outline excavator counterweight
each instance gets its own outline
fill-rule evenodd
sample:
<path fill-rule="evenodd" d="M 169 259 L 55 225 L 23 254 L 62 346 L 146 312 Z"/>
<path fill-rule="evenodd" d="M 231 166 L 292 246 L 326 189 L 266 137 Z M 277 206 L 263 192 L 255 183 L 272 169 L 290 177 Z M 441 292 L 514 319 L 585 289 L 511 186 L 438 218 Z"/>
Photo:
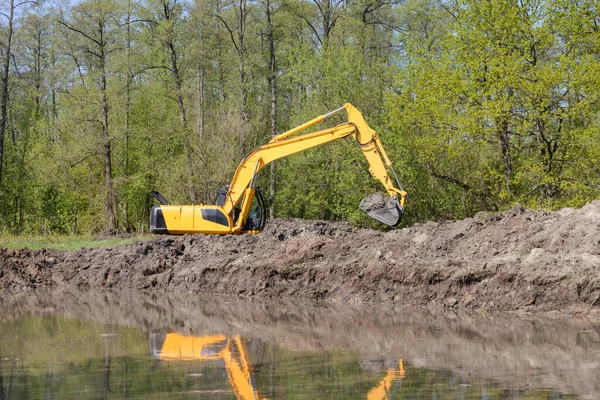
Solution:
<path fill-rule="evenodd" d="M 216 205 L 171 205 L 159 192 L 151 192 L 161 205 L 152 208 L 150 215 L 150 232 L 161 234 L 176 234 L 195 233 L 220 234 L 259 233 L 266 225 L 266 203 L 255 186 L 257 175 L 265 166 L 278 159 L 349 136 L 353 136 L 370 166 L 369 171 L 373 177 L 381 182 L 390 198 L 380 195 L 367 196 L 361 203 L 360 208 L 376 220 L 390 226 L 395 226 L 400 222 L 404 211 L 404 205 L 407 193 L 403 190 L 390 161 L 376 132 L 367 125 L 360 111 L 347 102 L 343 107 L 309 121 L 274 137 L 266 144 L 254 150 L 240 163 L 229 186 L 221 193 Z M 348 122 L 329 128 L 310 133 L 295 135 L 343 110 L 347 110 Z"/>

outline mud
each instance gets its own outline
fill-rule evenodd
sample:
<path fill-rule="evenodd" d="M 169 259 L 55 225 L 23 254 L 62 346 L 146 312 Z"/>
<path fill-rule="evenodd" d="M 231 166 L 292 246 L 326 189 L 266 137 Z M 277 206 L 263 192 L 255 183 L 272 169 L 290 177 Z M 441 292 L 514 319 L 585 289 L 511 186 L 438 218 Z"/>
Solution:
<path fill-rule="evenodd" d="M 382 193 L 378 192 L 367 196 L 362 199 L 358 207 L 363 211 L 367 213 L 372 211 L 376 211 L 385 208 L 387 199 L 385 197 Z"/>
<path fill-rule="evenodd" d="M 148 242 L 115 248 L 82 250 L 74 252 L 15 250 L 0 248 L 0 284 L 5 291 L 16 292 L 72 286 L 80 289 L 103 288 L 133 290 L 227 294 L 273 298 L 320 299 L 353 303 L 378 303 L 486 310 L 555 311 L 597 315 L 600 311 L 600 201 L 595 201 L 579 209 L 564 209 L 559 211 L 527 210 L 517 205 L 512 210 L 496 215 L 478 214 L 462 221 L 433 223 L 387 232 L 357 229 L 343 223 L 284 219 L 271 221 L 260 235 L 225 236 L 187 235 L 178 237 L 162 236 Z"/>

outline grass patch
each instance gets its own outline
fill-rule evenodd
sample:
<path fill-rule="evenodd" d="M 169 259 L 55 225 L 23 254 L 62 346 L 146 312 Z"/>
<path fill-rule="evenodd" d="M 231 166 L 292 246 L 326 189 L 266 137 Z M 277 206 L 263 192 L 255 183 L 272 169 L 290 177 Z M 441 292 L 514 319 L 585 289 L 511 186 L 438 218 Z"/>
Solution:
<path fill-rule="evenodd" d="M 47 249 L 63 250 L 67 251 L 77 250 L 85 248 L 115 247 L 144 241 L 148 241 L 156 236 L 151 235 L 141 235 L 126 238 L 110 237 L 95 238 L 91 236 L 0 236 L 0 245 L 12 249 L 20 249 L 27 248 L 32 250 Z"/>

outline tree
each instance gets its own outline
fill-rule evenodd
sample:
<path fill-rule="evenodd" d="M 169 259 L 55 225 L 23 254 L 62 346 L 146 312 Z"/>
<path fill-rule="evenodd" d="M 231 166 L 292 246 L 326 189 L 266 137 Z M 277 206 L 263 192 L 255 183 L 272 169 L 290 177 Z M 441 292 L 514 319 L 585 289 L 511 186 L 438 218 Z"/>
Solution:
<path fill-rule="evenodd" d="M 35 1 L 28 1 L 30 0 L 21 1 L 9 0 L 6 10 L 1 11 L 0 14 L 7 19 L 7 31 L 3 54 L 3 66 L 1 80 L 2 90 L 0 94 L 0 186 L 2 181 L 4 146 L 7 125 L 9 94 L 10 64 L 12 53 L 12 45 L 16 22 L 16 13 L 19 8 L 29 4 L 35 4 Z"/>
<path fill-rule="evenodd" d="M 157 189 L 174 202 L 211 202 L 215 189 L 229 182 L 243 155 L 275 135 L 348 102 L 355 104 L 380 136 L 411 198 L 404 222 L 465 217 L 481 210 L 502 210 L 520 202 L 527 206 L 557 207 L 579 205 L 600 195 L 600 60 L 599 11 L 597 1 L 491 0 L 351 0 L 257 0 L 85 0 L 68 9 L 35 7 L 9 0 L 0 5 L 1 74 L 0 79 L 0 181 L 3 205 L 0 216 L 2 230 L 38 233 L 145 229 L 152 200 L 147 191 Z M 257 183 L 270 188 L 271 215 L 350 220 L 365 225 L 368 220 L 356 207 L 361 197 L 382 188 L 367 175 L 368 165 L 350 139 L 281 159 Z M 327 125 L 343 121 L 338 114 Z"/>
<path fill-rule="evenodd" d="M 57 20 L 63 27 L 75 33 L 79 40 L 75 45 L 78 49 L 84 66 L 91 76 L 82 78 L 84 85 L 91 89 L 86 81 L 92 80 L 100 98 L 98 104 L 100 120 L 94 115 L 90 116 L 92 123 L 97 123 L 100 127 L 99 141 L 104 162 L 104 174 L 106 229 L 112 232 L 117 226 L 117 201 L 113 179 L 112 150 L 112 137 L 108 88 L 110 56 L 119 49 L 116 39 L 117 21 L 117 4 L 110 0 L 89 0 L 74 7 L 70 20 L 63 17 Z"/>
<path fill-rule="evenodd" d="M 249 120 L 247 103 L 248 99 L 247 88 L 247 74 L 246 70 L 247 66 L 247 31 L 249 15 L 247 0 L 233 0 L 233 7 L 215 14 L 216 17 L 222 22 L 228 33 L 239 60 L 238 68 L 239 78 L 239 105 L 241 124 L 241 128 L 239 131 L 239 138 L 240 160 L 244 157 L 246 152 L 245 143 L 247 132 L 247 127 Z"/>
<path fill-rule="evenodd" d="M 269 62 L 269 73 L 268 78 L 270 98 L 270 133 L 272 137 L 277 136 L 277 63 L 275 37 L 275 32 L 276 28 L 273 24 L 273 0 L 265 0 L 264 4 L 266 19 L 266 35 L 268 44 Z M 270 172 L 270 206 L 269 210 L 270 218 L 274 218 L 275 214 L 276 177 L 275 162 L 272 162 Z"/>
<path fill-rule="evenodd" d="M 414 37 L 408 42 L 410 58 L 401 75 L 402 81 L 393 97 L 399 101 L 394 106 L 395 129 L 399 135 L 412 139 L 402 144 L 415 149 L 418 155 L 414 161 L 427 172 L 432 191 L 430 195 L 423 193 L 418 197 L 441 200 L 429 206 L 428 215 L 469 215 L 480 209 L 498 210 L 519 201 L 527 204 L 553 206 L 561 204 L 565 189 L 571 186 L 572 174 L 581 154 L 574 135 L 583 115 L 592 111 L 576 82 L 582 71 L 596 68 L 598 62 L 586 57 L 585 63 L 569 61 L 569 54 L 578 46 L 568 38 L 561 39 L 557 31 L 569 25 L 560 12 L 567 5 L 540 1 L 519 2 L 495 0 L 486 2 L 460 1 L 455 7 L 444 10 L 451 19 L 442 35 Z M 594 35 L 590 31 L 583 36 Z"/>

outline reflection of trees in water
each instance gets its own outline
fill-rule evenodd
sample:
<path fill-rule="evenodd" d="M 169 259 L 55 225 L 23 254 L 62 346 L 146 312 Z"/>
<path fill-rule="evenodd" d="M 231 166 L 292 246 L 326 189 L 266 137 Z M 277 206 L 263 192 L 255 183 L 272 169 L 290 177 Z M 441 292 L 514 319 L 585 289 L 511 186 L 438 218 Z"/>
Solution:
<path fill-rule="evenodd" d="M 339 371 L 349 389 L 354 379 L 366 391 L 379 381 L 394 357 L 403 357 L 407 362 L 407 380 L 418 385 L 455 376 L 459 379 L 498 381 L 517 390 L 527 387 L 553 387 L 567 393 L 578 392 L 590 398 L 599 398 L 598 368 L 600 324 L 590 319 L 548 317 L 508 314 L 476 314 L 397 309 L 364 311 L 344 305 L 327 306 L 292 302 L 262 302 L 232 299 L 218 301 L 197 296 L 109 294 L 95 297 L 93 291 L 85 294 L 63 292 L 52 297 L 31 297 L 12 300 L 8 296 L 0 298 L 0 320 L 21 316 L 32 321 L 0 322 L 3 355 L 8 349 L 19 356 L 25 351 L 27 361 L 43 368 L 27 367 L 27 377 L 21 374 L 21 362 L 17 361 L 11 392 L 14 399 L 26 386 L 46 388 L 37 392 L 39 398 L 58 389 L 58 385 L 68 388 L 88 382 L 99 399 L 106 381 L 105 324 L 110 323 L 115 334 L 125 334 L 110 342 L 109 397 L 119 396 L 138 397 L 143 393 L 197 389 L 217 390 L 230 387 L 223 363 L 167 365 L 149 355 L 148 333 L 125 327 L 164 332 L 170 327 L 189 335 L 216 332 L 227 334 L 243 332 L 257 339 L 247 342 L 254 368 L 253 377 L 262 396 L 282 395 L 283 389 L 302 381 L 308 372 L 293 364 L 304 366 L 315 376 Z M 66 370 L 49 352 L 57 348 L 56 338 L 69 343 L 71 351 L 61 355 L 60 360 L 74 365 L 74 370 Z M 11 332 L 16 339 L 20 333 L 39 344 L 35 349 L 23 349 L 22 340 L 10 340 Z M 3 395 L 6 400 L 10 370 L 9 362 L 3 361 Z M 24 316 L 35 312 L 70 315 L 73 319 L 51 316 L 41 319 Z M 72 373 L 77 368 L 84 369 L 87 376 Z M 189 377 L 189 370 L 204 376 Z M 52 357 L 52 372 L 48 367 L 48 357 Z M 49 373 L 46 383 L 39 382 Z M 82 322 L 74 318 L 95 321 Z"/>
<path fill-rule="evenodd" d="M 2 348 L 2 344 L 0 341 L 0 400 L 4 400 L 5 399 L 4 392 L 3 370 L 3 357 Z"/>
<path fill-rule="evenodd" d="M 11 399 L 16 390 L 16 397 L 14 398 L 19 398 L 19 387 L 15 388 L 14 381 L 17 364 L 17 359 L 14 354 L 10 353 L 8 357 L 5 356 L 2 350 L 2 344 L 0 341 L 0 400 L 7 400 Z M 8 381 L 5 388 L 4 377 L 4 369 L 3 364 L 5 361 L 9 361 L 10 365 L 8 376 L 9 376 Z"/>
<path fill-rule="evenodd" d="M 106 335 L 104 338 L 105 343 L 104 346 L 104 360 L 102 394 L 102 399 L 107 399 L 110 391 L 110 383 L 111 361 L 111 344 L 112 340 L 110 334 L 109 326 L 107 325 L 106 331 Z M 127 380 L 125 380 L 125 388 L 127 385 Z"/>

